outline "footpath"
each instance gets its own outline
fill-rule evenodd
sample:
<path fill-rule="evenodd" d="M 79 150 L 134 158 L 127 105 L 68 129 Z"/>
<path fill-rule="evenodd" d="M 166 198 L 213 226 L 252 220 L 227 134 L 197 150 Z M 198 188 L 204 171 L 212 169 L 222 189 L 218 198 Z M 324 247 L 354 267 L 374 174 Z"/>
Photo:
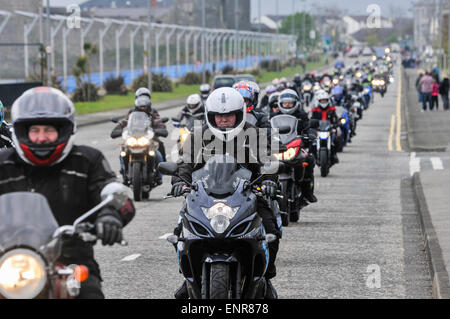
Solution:
<path fill-rule="evenodd" d="M 427 255 L 432 283 L 434 298 L 443 299 L 450 299 L 450 284 L 449 280 L 450 260 L 450 170 L 443 167 L 438 170 L 420 170 L 413 175 L 412 181 L 418 205 L 420 221 L 424 238 L 424 247 Z M 418 96 L 415 87 L 415 83 L 417 76 L 417 69 L 404 69 L 404 96 L 408 146 L 410 151 L 418 154 L 428 152 L 445 155 L 449 152 L 450 136 L 450 111 L 443 111 L 441 98 L 439 96 L 439 110 L 422 112 L 422 104 L 418 102 Z"/>

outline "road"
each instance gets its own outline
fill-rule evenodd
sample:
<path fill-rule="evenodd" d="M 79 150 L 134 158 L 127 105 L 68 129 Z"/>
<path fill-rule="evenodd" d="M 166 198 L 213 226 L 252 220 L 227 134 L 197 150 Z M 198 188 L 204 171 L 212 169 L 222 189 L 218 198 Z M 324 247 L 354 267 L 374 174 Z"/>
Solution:
<path fill-rule="evenodd" d="M 417 209 L 411 186 L 410 171 L 411 154 L 403 150 L 403 124 L 397 119 L 392 132 L 392 115 L 398 116 L 401 109 L 396 109 L 399 93 L 397 80 L 390 88 L 383 99 L 379 95 L 359 123 L 357 134 L 352 143 L 339 155 L 340 163 L 332 168 L 329 176 L 323 179 L 316 170 L 316 195 L 320 201 L 303 209 L 299 223 L 295 223 L 284 229 L 276 264 L 278 273 L 273 282 L 281 298 L 431 298 L 430 274 L 423 249 L 423 241 L 417 217 Z M 170 190 L 170 178 L 164 176 L 164 184 L 152 192 L 149 201 L 137 203 L 137 216 L 123 232 L 130 245 L 126 247 L 108 247 L 96 246 L 96 258 L 100 265 L 104 282 L 104 291 L 107 298 L 173 298 L 173 292 L 181 284 L 183 277 L 179 274 L 174 247 L 164 240 L 164 235 L 172 232 L 177 221 L 182 199 L 162 199 Z M 108 123 L 80 128 L 77 134 L 77 143 L 89 145 L 99 148 L 109 160 L 114 170 L 119 175 L 119 140 L 111 140 L 108 135 L 115 124 Z M 178 110 L 161 111 L 161 116 L 174 116 Z M 174 146 L 174 139 L 167 139 L 167 150 Z"/>

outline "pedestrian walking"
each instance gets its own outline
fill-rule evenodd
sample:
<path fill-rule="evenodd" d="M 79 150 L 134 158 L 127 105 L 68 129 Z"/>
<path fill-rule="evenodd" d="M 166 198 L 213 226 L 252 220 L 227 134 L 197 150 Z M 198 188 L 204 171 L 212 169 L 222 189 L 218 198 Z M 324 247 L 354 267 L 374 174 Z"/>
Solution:
<path fill-rule="evenodd" d="M 422 103 L 422 95 L 421 88 L 420 81 L 424 74 L 424 70 L 419 70 L 418 72 L 418 76 L 415 83 L 416 89 L 418 93 L 418 99 L 419 103 Z"/>
<path fill-rule="evenodd" d="M 422 112 L 426 111 L 427 109 L 427 102 L 431 111 L 432 103 L 433 79 L 431 76 L 431 72 L 427 71 L 425 75 L 420 79 L 419 84 L 421 89 L 422 95 Z"/>
<path fill-rule="evenodd" d="M 449 109 L 450 105 L 449 104 L 449 80 L 447 75 L 446 74 L 442 74 L 442 77 L 443 79 L 439 87 L 439 93 L 441 96 L 443 104 L 443 108 L 445 111 Z"/>
<path fill-rule="evenodd" d="M 433 78 L 432 98 L 432 101 L 430 110 L 433 110 L 434 108 L 434 106 L 436 106 L 436 110 L 438 110 L 439 104 L 439 85 L 435 78 L 434 80 Z"/>

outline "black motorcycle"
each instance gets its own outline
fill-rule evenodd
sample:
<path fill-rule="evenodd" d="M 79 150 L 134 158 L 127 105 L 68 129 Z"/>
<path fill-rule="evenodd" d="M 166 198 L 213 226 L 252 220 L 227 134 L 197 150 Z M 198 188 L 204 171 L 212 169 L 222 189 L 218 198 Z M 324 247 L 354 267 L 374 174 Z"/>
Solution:
<path fill-rule="evenodd" d="M 274 154 L 280 162 L 280 166 L 278 174 L 279 178 L 280 196 L 278 200 L 281 213 L 282 225 L 287 227 L 290 222 L 298 222 L 300 215 L 300 210 L 304 207 L 308 205 L 306 201 L 302 199 L 302 194 L 301 190 L 297 185 L 303 180 L 305 168 L 308 164 L 306 160 L 308 156 L 308 149 L 304 149 L 304 144 L 301 136 L 297 135 L 298 119 L 290 115 L 277 115 L 271 119 L 271 124 L 272 128 L 282 130 L 286 126 L 291 129 L 284 134 L 280 134 L 280 138 L 282 145 L 287 149 L 282 153 Z M 303 173 L 300 181 L 296 181 L 294 169 L 297 165 L 303 168 Z"/>
<path fill-rule="evenodd" d="M 190 133 L 193 133 L 195 124 L 198 123 L 202 126 L 204 118 L 204 113 L 194 114 L 186 112 L 181 113 L 182 118 L 174 117 L 172 118 L 173 126 L 179 129 L 178 145 L 178 149 L 181 149 Z"/>
<path fill-rule="evenodd" d="M 186 204 L 181 213 L 182 225 L 182 232 L 180 237 L 173 235 L 168 237 L 167 241 L 177 245 L 177 260 L 181 271 L 186 281 L 190 299 L 248 299 L 261 298 L 265 297 L 266 283 L 264 277 L 268 264 L 269 256 L 268 243 L 276 239 L 275 235 L 266 233 L 262 224 L 262 220 L 256 212 L 256 198 L 261 195 L 256 186 L 257 179 L 251 182 L 251 172 L 244 168 L 240 168 L 235 159 L 226 155 L 216 155 L 209 159 L 203 168 L 193 173 L 190 192 L 186 198 Z M 163 174 L 175 176 L 177 168 L 176 163 L 162 163 L 158 167 Z"/>
<path fill-rule="evenodd" d="M 151 121 L 146 112 L 132 112 L 129 117 L 127 125 L 122 134 L 123 142 L 120 153 L 123 163 L 123 168 L 122 172 L 125 185 L 131 185 L 134 195 L 134 200 L 139 201 L 149 198 L 151 190 L 157 186 L 157 173 L 158 175 L 157 166 L 159 162 L 157 155 L 159 143 L 156 139 L 159 136 L 164 136 L 164 133 L 159 129 L 153 129 L 151 126 Z M 167 123 L 167 118 L 160 120 Z M 113 122 L 118 122 L 113 119 Z"/>
<path fill-rule="evenodd" d="M 119 183 L 111 183 L 104 188 L 101 194 L 102 202 L 80 217 L 73 224 L 59 227 L 45 197 L 39 193 L 23 192 L 8 193 L 0 196 L 0 217 L 2 221 L 0 225 L 0 299 L 72 299 L 79 295 L 80 289 L 80 283 L 87 279 L 88 273 L 86 267 L 81 265 L 63 265 L 57 261 L 61 254 L 63 239 L 77 237 L 86 242 L 95 242 L 97 239 L 94 226 L 88 222 L 99 210 L 107 205 L 112 205 L 117 208 L 123 207 L 132 193 L 129 188 Z M 126 241 L 122 241 L 121 245 L 127 245 Z"/>
<path fill-rule="evenodd" d="M 321 176 L 325 177 L 329 174 L 329 170 L 332 165 L 331 157 L 332 155 L 331 151 L 333 135 L 333 129 L 331 123 L 327 120 L 323 121 L 320 121 L 319 126 L 317 129 L 317 139 L 315 144 L 315 148 L 316 160 L 317 164 L 320 168 Z"/>

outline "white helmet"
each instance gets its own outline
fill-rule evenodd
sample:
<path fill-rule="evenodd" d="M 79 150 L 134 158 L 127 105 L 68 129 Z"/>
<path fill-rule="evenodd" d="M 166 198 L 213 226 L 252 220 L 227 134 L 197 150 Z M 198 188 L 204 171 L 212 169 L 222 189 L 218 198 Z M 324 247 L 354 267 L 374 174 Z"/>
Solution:
<path fill-rule="evenodd" d="M 288 115 L 295 113 L 299 107 L 299 97 L 298 95 L 294 90 L 290 89 L 284 89 L 280 94 L 278 104 L 280 111 L 284 114 L 290 114 Z M 294 106 L 290 108 L 283 107 L 282 104 L 285 102 L 294 103 Z"/>
<path fill-rule="evenodd" d="M 226 142 L 230 141 L 238 135 L 242 130 L 246 121 L 246 108 L 244 100 L 240 93 L 233 88 L 223 87 L 213 91 L 208 98 L 205 104 L 205 114 L 207 124 L 213 135 L 221 140 Z M 236 121 L 233 127 L 229 127 L 221 128 L 217 127 L 215 120 L 215 115 L 224 115 L 226 114 L 236 114 Z"/>
<path fill-rule="evenodd" d="M 151 99 L 152 98 L 152 94 L 150 90 L 148 88 L 142 87 L 135 92 L 135 99 L 136 99 L 142 96 L 147 96 Z"/>
<path fill-rule="evenodd" d="M 211 92 L 211 88 L 209 84 L 204 84 L 200 85 L 200 87 L 201 97 L 205 100 L 206 100 L 210 93 Z"/>
<path fill-rule="evenodd" d="M 259 101 L 260 88 L 257 83 L 256 83 L 252 81 L 248 81 L 247 84 L 253 89 L 254 99 L 253 103 L 255 106 L 256 107 Z"/>
<path fill-rule="evenodd" d="M 319 107 L 323 108 L 323 109 L 327 108 L 330 104 L 330 98 L 328 93 L 324 90 L 320 90 L 315 93 L 315 97 L 318 103 Z M 321 103 L 320 101 L 322 100 L 327 100 L 327 102 L 325 103 Z"/>
<path fill-rule="evenodd" d="M 191 94 L 187 99 L 187 104 L 188 108 L 191 113 L 195 113 L 197 111 L 202 107 L 201 98 L 199 94 Z"/>

